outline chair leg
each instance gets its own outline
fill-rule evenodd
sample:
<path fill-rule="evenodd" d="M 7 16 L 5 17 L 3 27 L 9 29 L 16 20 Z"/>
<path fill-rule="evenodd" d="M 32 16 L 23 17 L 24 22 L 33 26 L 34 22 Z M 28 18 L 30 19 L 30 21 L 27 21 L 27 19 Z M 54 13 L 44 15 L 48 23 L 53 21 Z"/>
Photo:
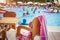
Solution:
<path fill-rule="evenodd" d="M 6 31 L 4 29 L 2 32 L 2 40 L 5 40 L 6 36 Z"/>

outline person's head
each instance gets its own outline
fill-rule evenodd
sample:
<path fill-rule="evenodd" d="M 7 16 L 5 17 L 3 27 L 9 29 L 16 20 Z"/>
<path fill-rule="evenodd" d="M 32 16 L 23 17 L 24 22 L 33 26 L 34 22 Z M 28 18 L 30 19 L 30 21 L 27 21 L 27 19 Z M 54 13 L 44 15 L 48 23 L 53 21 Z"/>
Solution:
<path fill-rule="evenodd" d="M 26 23 L 26 19 L 23 19 L 23 23 L 25 24 Z"/>

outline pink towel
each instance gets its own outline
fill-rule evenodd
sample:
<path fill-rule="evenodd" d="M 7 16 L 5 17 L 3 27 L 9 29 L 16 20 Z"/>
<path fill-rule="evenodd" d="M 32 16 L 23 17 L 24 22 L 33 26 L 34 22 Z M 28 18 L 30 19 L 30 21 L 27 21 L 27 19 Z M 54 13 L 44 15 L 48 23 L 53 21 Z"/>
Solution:
<path fill-rule="evenodd" d="M 31 32 L 26 33 L 24 33 L 28 31 L 22 31 L 22 33 L 21 31 L 22 35 L 17 37 L 18 40 L 31 40 L 30 35 L 31 37 Z"/>
<path fill-rule="evenodd" d="M 44 15 L 40 15 L 39 17 L 38 15 L 38 18 L 41 24 L 40 29 L 40 34 L 41 40 L 48 40 L 48 38 L 46 26 L 46 20 Z"/>
<path fill-rule="evenodd" d="M 30 37 L 27 37 L 22 35 L 18 37 L 18 40 L 31 40 Z"/>

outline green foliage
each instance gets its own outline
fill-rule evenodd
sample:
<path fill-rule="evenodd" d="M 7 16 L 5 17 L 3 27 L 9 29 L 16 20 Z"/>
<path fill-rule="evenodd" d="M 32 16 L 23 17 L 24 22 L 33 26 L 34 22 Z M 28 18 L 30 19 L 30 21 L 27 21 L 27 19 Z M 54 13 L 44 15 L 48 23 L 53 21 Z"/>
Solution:
<path fill-rule="evenodd" d="M 45 0 L 17 0 L 19 1 L 23 1 L 27 2 L 30 1 L 35 2 L 39 2 L 42 3 L 47 1 Z"/>

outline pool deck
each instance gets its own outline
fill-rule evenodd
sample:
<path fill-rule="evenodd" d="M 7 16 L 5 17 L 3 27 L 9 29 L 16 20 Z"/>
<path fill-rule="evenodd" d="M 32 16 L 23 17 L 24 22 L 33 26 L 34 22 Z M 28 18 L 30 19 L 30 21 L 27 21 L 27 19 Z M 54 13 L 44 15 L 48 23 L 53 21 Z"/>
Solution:
<path fill-rule="evenodd" d="M 60 26 L 47 26 L 47 30 L 50 32 L 60 32 Z"/>
<path fill-rule="evenodd" d="M 48 40 L 60 40 L 60 32 L 49 32 L 48 35 Z"/>
<path fill-rule="evenodd" d="M 60 40 L 60 26 L 49 26 L 47 27 L 48 31 L 48 40 Z"/>

